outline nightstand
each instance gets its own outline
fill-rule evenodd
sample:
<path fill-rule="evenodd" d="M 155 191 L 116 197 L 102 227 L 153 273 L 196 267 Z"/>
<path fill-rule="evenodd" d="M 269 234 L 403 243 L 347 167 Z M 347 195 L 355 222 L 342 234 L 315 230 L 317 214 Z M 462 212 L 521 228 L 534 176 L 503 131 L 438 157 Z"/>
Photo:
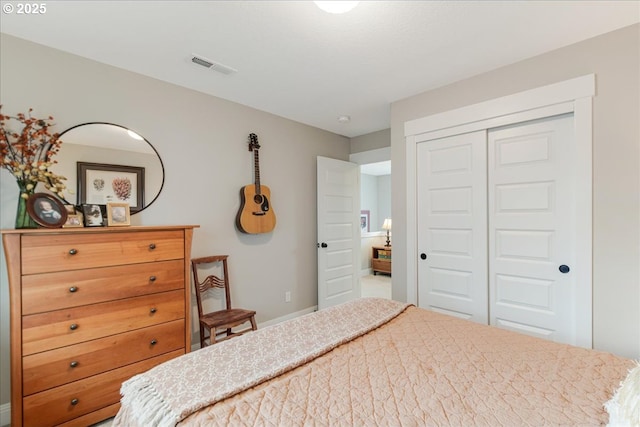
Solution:
<path fill-rule="evenodd" d="M 391 275 L 391 258 L 392 250 L 391 246 L 384 246 L 380 247 L 372 247 L 372 268 L 375 276 L 377 272 L 384 273 Z"/>

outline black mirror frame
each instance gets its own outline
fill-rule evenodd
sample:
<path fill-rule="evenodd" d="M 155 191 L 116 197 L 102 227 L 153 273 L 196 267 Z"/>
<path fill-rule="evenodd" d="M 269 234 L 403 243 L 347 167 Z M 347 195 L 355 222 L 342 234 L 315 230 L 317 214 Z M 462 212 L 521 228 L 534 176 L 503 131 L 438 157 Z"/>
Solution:
<path fill-rule="evenodd" d="M 131 213 L 131 215 L 138 213 L 144 210 L 155 202 L 161 193 L 163 189 L 166 175 L 165 171 L 164 164 L 161 157 L 155 147 L 144 137 L 135 131 L 131 131 L 134 132 L 144 140 L 151 148 L 156 155 L 160 163 L 162 171 L 162 181 L 156 195 L 150 202 L 145 204 L 142 208 Z M 79 124 L 75 125 L 63 131 L 59 134 L 59 138 L 62 142 L 61 149 L 64 145 L 64 141 L 63 137 L 65 133 L 69 132 L 79 127 L 89 125 L 109 125 L 118 127 L 123 129 L 127 131 L 132 130 L 124 126 L 108 122 L 86 122 Z M 77 194 L 79 194 L 79 188 L 76 188 Z M 80 180 L 78 180 L 78 187 L 80 184 Z M 63 199 L 66 203 L 67 201 Z"/>

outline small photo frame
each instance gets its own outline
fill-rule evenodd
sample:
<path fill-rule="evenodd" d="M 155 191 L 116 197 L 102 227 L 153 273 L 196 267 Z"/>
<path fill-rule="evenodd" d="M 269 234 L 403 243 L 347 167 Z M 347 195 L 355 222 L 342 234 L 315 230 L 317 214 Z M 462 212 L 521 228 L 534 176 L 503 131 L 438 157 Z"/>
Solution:
<path fill-rule="evenodd" d="M 83 219 L 81 215 L 75 214 L 69 214 L 68 213 L 66 222 L 64 223 L 62 227 L 64 228 L 83 227 Z"/>
<path fill-rule="evenodd" d="M 107 226 L 130 226 L 130 205 L 127 203 L 107 203 L 106 207 L 107 213 Z"/>
<path fill-rule="evenodd" d="M 64 206 L 60 200 L 51 194 L 45 193 L 36 193 L 31 195 L 27 201 L 27 211 L 31 218 L 38 224 L 43 227 L 50 228 L 61 228 L 65 223 L 68 215 Z"/>
<path fill-rule="evenodd" d="M 84 227 L 99 227 L 104 225 L 106 213 L 106 206 L 97 204 L 83 204 L 82 208 L 84 220 Z"/>

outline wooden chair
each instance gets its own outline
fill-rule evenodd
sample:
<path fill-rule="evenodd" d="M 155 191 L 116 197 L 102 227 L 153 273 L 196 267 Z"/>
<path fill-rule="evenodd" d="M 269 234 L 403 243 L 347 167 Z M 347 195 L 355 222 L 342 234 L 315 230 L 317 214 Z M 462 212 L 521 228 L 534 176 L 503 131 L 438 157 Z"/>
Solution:
<path fill-rule="evenodd" d="M 247 332 L 253 330 L 257 330 L 255 319 L 255 311 L 238 308 L 232 308 L 231 304 L 230 289 L 227 262 L 228 255 L 218 255 L 191 259 L 198 309 L 201 347 L 206 347 L 205 328 L 208 332 L 209 343 L 213 344 Z M 203 309 L 203 296 L 209 289 L 219 289 L 224 291 L 225 308 L 221 310 L 205 313 Z M 207 276 L 200 282 L 197 272 L 202 269 L 204 264 L 222 263 L 222 278 L 212 274 Z M 232 328 L 250 321 L 250 327 L 240 330 L 232 331 Z"/>

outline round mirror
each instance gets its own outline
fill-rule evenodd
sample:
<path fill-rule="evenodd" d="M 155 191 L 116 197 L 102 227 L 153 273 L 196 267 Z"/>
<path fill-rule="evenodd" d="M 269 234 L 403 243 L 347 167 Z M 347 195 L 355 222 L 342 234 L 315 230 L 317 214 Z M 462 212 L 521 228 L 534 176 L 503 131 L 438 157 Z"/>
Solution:
<path fill-rule="evenodd" d="M 66 202 L 73 205 L 90 204 L 105 204 L 109 202 L 129 202 L 131 214 L 139 212 L 153 203 L 161 192 L 164 182 L 164 169 L 162 161 L 157 151 L 144 137 L 122 126 L 104 122 L 92 122 L 74 126 L 62 132 L 59 137 L 62 141 L 59 152 L 51 158 L 58 162 L 50 169 L 57 174 L 66 177 L 67 189 L 64 194 Z"/>

